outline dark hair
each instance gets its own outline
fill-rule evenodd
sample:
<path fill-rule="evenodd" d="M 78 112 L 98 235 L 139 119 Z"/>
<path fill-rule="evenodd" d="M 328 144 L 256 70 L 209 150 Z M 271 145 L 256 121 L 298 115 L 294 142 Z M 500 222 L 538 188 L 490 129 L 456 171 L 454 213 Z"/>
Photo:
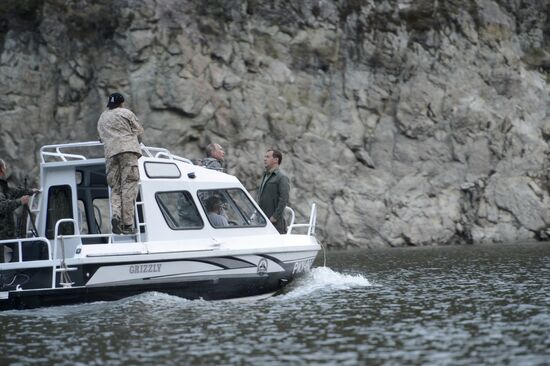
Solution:
<path fill-rule="evenodd" d="M 211 196 L 206 200 L 205 204 L 207 212 L 212 212 L 216 211 L 217 208 L 221 207 L 222 203 L 221 199 L 217 196 Z"/>
<path fill-rule="evenodd" d="M 112 94 L 111 94 L 108 101 L 107 107 L 110 109 L 114 109 L 120 106 L 125 100 L 122 94 L 116 92 Z"/>
<path fill-rule="evenodd" d="M 278 164 L 280 165 L 282 161 L 282 153 L 278 150 L 271 148 L 266 151 L 272 151 L 272 153 L 273 157 L 278 159 Z"/>

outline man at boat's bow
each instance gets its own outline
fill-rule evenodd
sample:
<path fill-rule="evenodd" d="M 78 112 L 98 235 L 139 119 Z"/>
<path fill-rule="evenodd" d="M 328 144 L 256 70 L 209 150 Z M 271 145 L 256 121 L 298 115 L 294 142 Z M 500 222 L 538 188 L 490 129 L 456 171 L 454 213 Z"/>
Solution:
<path fill-rule="evenodd" d="M 282 161 L 282 153 L 274 149 L 269 149 L 264 156 L 264 165 L 265 169 L 257 196 L 257 201 L 260 207 L 278 231 L 283 235 L 286 231 L 286 223 L 283 214 L 289 200 L 290 185 L 288 176 L 279 168 Z"/>

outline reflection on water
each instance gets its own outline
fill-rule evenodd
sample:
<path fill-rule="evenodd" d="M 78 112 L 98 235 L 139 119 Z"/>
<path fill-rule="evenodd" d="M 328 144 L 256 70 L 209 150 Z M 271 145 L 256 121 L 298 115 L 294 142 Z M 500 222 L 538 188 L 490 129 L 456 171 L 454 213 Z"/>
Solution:
<path fill-rule="evenodd" d="M 237 364 L 290 365 L 424 364 L 449 365 L 493 364 L 546 365 L 550 346 L 550 243 L 517 245 L 391 249 L 376 251 L 328 252 L 327 268 L 319 267 L 287 288 L 283 294 L 263 301 L 239 302 L 221 301 L 217 302 L 191 301 L 158 293 L 150 293 L 118 301 L 0 313 L 1 332 L 0 337 L 0 364 L 113 365 Z"/>

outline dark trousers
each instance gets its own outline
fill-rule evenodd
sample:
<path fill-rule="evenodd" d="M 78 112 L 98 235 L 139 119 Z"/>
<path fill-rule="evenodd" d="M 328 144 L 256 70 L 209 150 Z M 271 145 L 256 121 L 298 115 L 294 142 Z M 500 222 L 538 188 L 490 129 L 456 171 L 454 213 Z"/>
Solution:
<path fill-rule="evenodd" d="M 286 225 L 287 227 L 286 222 L 284 218 L 282 218 L 278 220 L 277 221 L 274 225 L 280 234 L 286 234 L 287 230 Z"/>

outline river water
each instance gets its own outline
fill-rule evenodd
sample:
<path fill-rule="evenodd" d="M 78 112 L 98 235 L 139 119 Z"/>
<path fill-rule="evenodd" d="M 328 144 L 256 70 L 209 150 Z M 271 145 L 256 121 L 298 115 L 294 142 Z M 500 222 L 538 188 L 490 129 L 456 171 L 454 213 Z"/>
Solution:
<path fill-rule="evenodd" d="M 149 293 L 118 301 L 0 313 L 0 365 L 345 365 L 550 365 L 550 243 L 525 243 L 510 245 L 415 248 L 327 252 L 327 268 L 319 261 L 311 272 L 288 288 L 283 294 L 261 301 L 233 302 L 190 301 L 157 293 Z"/>

